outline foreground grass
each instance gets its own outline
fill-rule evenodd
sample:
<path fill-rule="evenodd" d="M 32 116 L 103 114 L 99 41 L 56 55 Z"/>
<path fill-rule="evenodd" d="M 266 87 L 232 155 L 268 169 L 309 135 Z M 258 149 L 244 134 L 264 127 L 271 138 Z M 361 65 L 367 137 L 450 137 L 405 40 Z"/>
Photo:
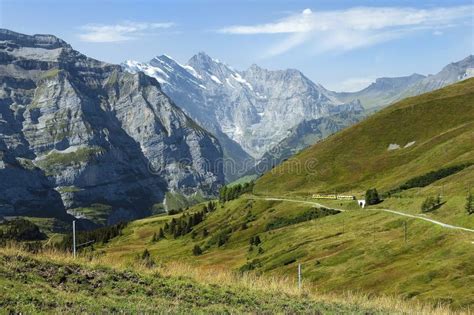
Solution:
<path fill-rule="evenodd" d="M 250 274 L 240 275 L 219 269 L 197 268 L 181 263 L 152 266 L 147 267 L 139 262 L 132 265 L 102 258 L 90 260 L 83 257 L 73 260 L 70 255 L 57 252 L 46 252 L 34 255 L 12 247 L 0 249 L 0 309 L 2 313 L 73 313 L 84 312 L 88 313 L 115 312 L 135 313 L 142 312 L 174 313 L 284 313 L 339 314 L 343 313 L 358 314 L 407 314 L 411 313 L 424 314 L 456 314 L 441 306 L 434 308 L 415 303 L 402 303 L 392 298 L 371 298 L 367 296 L 347 294 L 339 296 L 317 294 L 307 291 L 296 290 L 283 278 L 265 278 Z"/>

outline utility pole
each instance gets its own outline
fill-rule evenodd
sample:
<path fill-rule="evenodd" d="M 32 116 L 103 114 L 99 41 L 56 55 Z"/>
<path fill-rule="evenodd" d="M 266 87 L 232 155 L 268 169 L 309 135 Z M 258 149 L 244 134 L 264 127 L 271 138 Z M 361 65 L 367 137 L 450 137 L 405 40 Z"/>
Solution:
<path fill-rule="evenodd" d="M 302 286 L 301 271 L 301 264 L 298 264 L 298 288 L 300 291 Z"/>
<path fill-rule="evenodd" d="M 75 224 L 76 222 L 74 219 L 73 222 L 73 257 L 76 258 L 76 228 Z"/>

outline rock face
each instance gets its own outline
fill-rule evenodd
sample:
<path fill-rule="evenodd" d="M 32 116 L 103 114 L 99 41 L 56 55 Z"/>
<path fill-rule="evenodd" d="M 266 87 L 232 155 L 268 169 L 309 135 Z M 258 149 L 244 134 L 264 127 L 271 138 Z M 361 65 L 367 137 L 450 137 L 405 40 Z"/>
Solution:
<path fill-rule="evenodd" d="M 403 97 L 419 95 L 428 92 L 441 88 L 446 86 L 469 78 L 474 77 L 474 56 L 471 55 L 460 61 L 452 63 L 444 67 L 441 71 L 434 75 L 430 75 L 412 85 L 403 93 Z"/>
<path fill-rule="evenodd" d="M 346 102 L 352 101 L 356 99 L 360 100 L 362 105 L 366 108 L 381 107 L 388 105 L 404 98 L 418 95 L 435 90 L 457 82 L 474 76 L 474 56 L 471 55 L 460 61 L 452 63 L 446 66 L 438 73 L 434 75 L 425 76 L 418 74 L 414 74 L 410 76 L 390 78 L 379 78 L 369 86 L 361 91 L 350 93 L 331 93 L 332 96 Z"/>
<path fill-rule="evenodd" d="M 224 180 L 221 161 L 223 155 L 218 140 L 194 122 L 163 93 L 158 82 L 145 74 L 124 72 L 120 66 L 104 63 L 87 57 L 74 50 L 64 41 L 49 35 L 24 35 L 0 29 L 0 179 L 1 203 L 0 214 L 50 210 L 58 215 L 69 209 L 85 208 L 98 204 L 110 205 L 109 223 L 124 219 L 131 219 L 149 214 L 153 204 L 161 202 L 166 191 L 176 191 L 186 194 L 196 193 L 211 194 Z"/>
<path fill-rule="evenodd" d="M 141 71 L 156 78 L 162 85 L 163 89 L 174 101 L 205 128 L 216 135 L 223 146 L 227 157 L 231 157 L 239 168 L 243 165 L 252 166 L 252 159 L 258 159 L 288 135 L 288 129 L 297 125 L 303 121 L 328 116 L 333 112 L 334 108 L 343 109 L 343 103 L 330 95 L 329 91 L 305 77 L 301 72 L 291 69 L 287 70 L 271 71 L 253 65 L 245 71 L 237 71 L 229 66 L 202 53 L 197 53 L 184 66 L 167 56 L 159 56 L 146 63 L 131 61 L 123 62 L 123 67 L 133 73 Z M 226 179 L 231 180 L 241 176 L 242 172 L 226 172 Z"/>

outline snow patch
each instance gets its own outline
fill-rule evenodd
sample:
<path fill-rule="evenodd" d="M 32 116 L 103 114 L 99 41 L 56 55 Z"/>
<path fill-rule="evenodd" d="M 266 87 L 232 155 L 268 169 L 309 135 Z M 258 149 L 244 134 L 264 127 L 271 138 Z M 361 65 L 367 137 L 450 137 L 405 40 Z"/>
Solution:
<path fill-rule="evenodd" d="M 389 144 L 387 151 L 388 149 L 388 151 L 400 149 L 400 145 L 396 144 Z"/>
<path fill-rule="evenodd" d="M 184 69 L 188 71 L 190 74 L 199 79 L 202 79 L 202 76 L 198 74 L 196 70 L 192 67 L 188 65 L 181 65 Z"/>
<path fill-rule="evenodd" d="M 253 91 L 253 88 L 251 84 L 244 79 L 243 79 L 239 73 L 236 73 L 232 74 L 232 77 L 238 82 L 245 85 L 251 90 Z"/>
<path fill-rule="evenodd" d="M 406 148 L 407 148 L 415 144 L 416 142 L 417 141 L 412 141 L 408 143 L 403 147 Z"/>
<path fill-rule="evenodd" d="M 210 78 L 215 82 L 222 85 L 223 84 L 215 75 L 211 75 Z"/>
<path fill-rule="evenodd" d="M 226 83 L 233 88 L 235 88 L 231 83 L 229 78 L 226 78 Z"/>

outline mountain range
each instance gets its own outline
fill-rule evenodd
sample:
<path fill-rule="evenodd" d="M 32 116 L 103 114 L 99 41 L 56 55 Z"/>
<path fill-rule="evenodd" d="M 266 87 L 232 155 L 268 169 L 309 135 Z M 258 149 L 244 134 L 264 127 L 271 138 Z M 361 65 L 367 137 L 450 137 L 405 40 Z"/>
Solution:
<path fill-rule="evenodd" d="M 245 71 L 238 71 L 227 65 L 200 52 L 183 65 L 167 55 L 158 56 L 146 63 L 129 60 L 121 64 L 125 69 L 133 73 L 141 71 L 157 79 L 166 93 L 195 120 L 219 139 L 227 161 L 232 160 L 232 167 L 224 170 L 227 182 L 246 174 L 261 174 L 261 170 L 267 170 L 293 154 L 334 132 L 353 124 L 364 110 L 369 113 L 408 96 L 413 96 L 445 86 L 470 77 L 474 74 L 474 66 L 473 55 L 447 66 L 435 75 L 426 76 L 417 74 L 404 77 L 380 78 L 363 90 L 350 93 L 329 91 L 320 84 L 313 82 L 298 70 L 292 69 L 271 71 L 264 69 L 254 64 Z M 330 123 L 335 116 L 337 123 Z M 327 126 L 316 126 L 322 122 Z"/>
<path fill-rule="evenodd" d="M 435 90 L 457 82 L 474 76 L 474 56 L 470 55 L 461 61 L 451 63 L 446 66 L 437 74 L 425 76 L 420 74 L 415 73 L 409 76 L 399 77 L 385 77 L 376 79 L 374 83 L 363 89 L 357 92 L 347 93 L 333 93 L 332 96 L 346 102 L 358 99 L 365 108 L 382 107 L 390 104 L 407 97 L 414 96 Z"/>
<path fill-rule="evenodd" d="M 205 128 L 216 135 L 222 144 L 225 156 L 235 162 L 234 167 L 226 171 L 228 181 L 237 178 L 248 170 L 248 166 L 253 166 L 253 159 L 259 159 L 269 150 L 291 133 L 290 129 L 305 120 L 320 118 L 344 111 L 355 106 L 360 107 L 357 101 L 346 104 L 335 99 L 321 86 L 312 82 L 299 71 L 293 69 L 272 71 L 264 69 L 254 64 L 246 71 L 239 71 L 201 52 L 194 56 L 184 65 L 165 55 L 156 57 L 146 64 L 130 60 L 123 63 L 123 68 L 133 73 L 141 71 L 157 79 L 166 93 L 195 120 Z"/>

